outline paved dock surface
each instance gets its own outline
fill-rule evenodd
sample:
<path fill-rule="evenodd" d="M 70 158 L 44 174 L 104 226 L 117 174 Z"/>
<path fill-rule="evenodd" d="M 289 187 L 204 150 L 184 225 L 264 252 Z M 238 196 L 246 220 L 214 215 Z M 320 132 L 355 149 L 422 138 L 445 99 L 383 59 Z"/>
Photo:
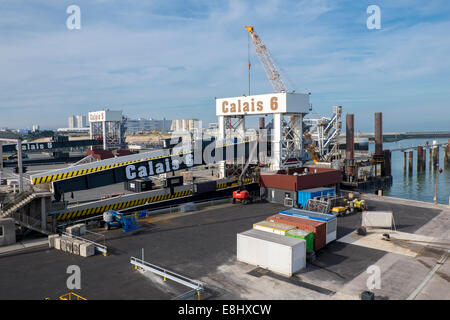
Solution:
<path fill-rule="evenodd" d="M 358 299 L 361 292 L 366 290 L 367 268 L 373 264 L 381 268 L 381 289 L 374 289 L 377 299 L 405 299 L 422 283 L 441 256 L 442 251 L 423 247 L 415 257 L 337 241 L 333 242 L 317 253 L 317 260 L 289 279 L 236 261 L 236 234 L 252 228 L 252 224 L 264 219 L 282 209 L 281 205 L 266 203 L 255 203 L 248 206 L 227 204 L 219 205 L 196 212 L 167 214 L 144 220 L 140 229 L 132 233 L 124 233 L 119 230 L 105 232 L 110 255 L 106 257 L 100 255 L 84 258 L 48 248 L 37 248 L 15 253 L 0 255 L 0 280 L 2 284 L 0 299 L 43 299 L 47 297 L 54 299 L 68 292 L 73 291 L 88 299 L 171 299 L 189 289 L 169 280 L 165 282 L 159 277 L 136 271 L 129 262 L 131 256 L 141 258 L 141 249 L 144 248 L 145 260 L 173 271 L 206 283 L 207 290 L 201 297 L 210 299 Z M 450 240 L 450 231 L 449 211 L 429 205 L 419 207 L 405 203 L 372 198 L 367 201 L 371 210 L 393 210 L 398 231 Z M 448 259 L 423 287 L 415 299 L 450 299 L 449 264 Z M 338 218 L 338 239 L 348 236 L 361 224 L 361 213 Z M 66 270 L 69 265 L 78 265 L 81 269 L 81 290 L 69 290 L 65 287 L 68 276 Z"/>

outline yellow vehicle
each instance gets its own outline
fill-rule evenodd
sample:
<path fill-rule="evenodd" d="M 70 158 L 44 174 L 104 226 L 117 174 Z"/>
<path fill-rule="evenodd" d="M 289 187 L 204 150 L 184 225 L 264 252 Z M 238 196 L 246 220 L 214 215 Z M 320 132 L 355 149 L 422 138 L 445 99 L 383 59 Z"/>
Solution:
<path fill-rule="evenodd" d="M 368 207 L 365 201 L 366 200 L 361 200 L 355 199 L 351 202 L 353 207 L 355 210 L 360 211 L 368 210 Z"/>
<path fill-rule="evenodd" d="M 332 207 L 332 211 L 331 213 L 336 216 L 342 216 L 346 215 L 350 212 L 347 207 L 342 206 Z"/>

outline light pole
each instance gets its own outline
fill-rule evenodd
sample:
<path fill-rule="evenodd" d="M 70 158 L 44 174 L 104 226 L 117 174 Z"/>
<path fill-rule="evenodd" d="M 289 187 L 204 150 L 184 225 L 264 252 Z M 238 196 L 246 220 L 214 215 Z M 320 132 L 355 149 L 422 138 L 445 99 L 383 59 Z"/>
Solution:
<path fill-rule="evenodd" d="M 436 167 L 436 174 L 435 185 L 435 189 L 434 204 L 437 204 L 437 196 L 438 180 L 438 175 L 443 172 L 442 168 L 438 169 Z"/>

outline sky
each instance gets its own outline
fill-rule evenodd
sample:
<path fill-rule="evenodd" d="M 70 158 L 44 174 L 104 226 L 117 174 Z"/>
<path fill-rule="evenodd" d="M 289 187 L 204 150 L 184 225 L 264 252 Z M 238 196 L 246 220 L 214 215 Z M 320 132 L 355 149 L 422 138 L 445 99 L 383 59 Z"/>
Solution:
<path fill-rule="evenodd" d="M 260 0 L 256 1 L 178 0 L 153 1 L 137 0 L 0 0 L 0 127 L 29 128 L 35 123 L 45 128 L 67 127 L 67 116 L 105 109 L 122 110 L 127 116 L 163 119 L 197 118 L 207 122 L 216 122 L 215 98 L 238 96 L 248 93 L 248 35 L 243 25 L 252 25 L 290 81 L 289 89 L 311 94 L 310 98 L 315 115 L 330 116 L 334 105 L 342 105 L 344 114 L 355 113 L 355 129 L 365 132 L 373 132 L 374 112 L 383 112 L 383 131 L 419 131 L 450 130 L 450 3 L 446 0 L 357 0 Z M 251 94 L 270 94 L 273 90 L 251 46 Z M 69 5 L 78 5 L 81 11 L 81 30 L 69 30 L 65 23 L 70 14 L 65 11 Z M 366 12 L 368 5 L 378 5 L 381 13 L 381 29 L 368 29 L 366 23 L 370 15 Z"/>

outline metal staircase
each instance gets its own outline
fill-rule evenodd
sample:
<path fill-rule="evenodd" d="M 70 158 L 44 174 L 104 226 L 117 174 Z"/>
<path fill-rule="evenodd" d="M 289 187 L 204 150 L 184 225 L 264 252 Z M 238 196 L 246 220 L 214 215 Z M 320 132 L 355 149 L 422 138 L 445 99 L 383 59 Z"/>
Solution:
<path fill-rule="evenodd" d="M 23 207 L 30 203 L 35 199 L 48 193 L 43 193 L 28 191 L 29 192 L 24 192 L 15 197 L 10 203 L 5 204 L 0 212 L 0 218 L 13 218 L 15 221 L 15 223 L 28 229 L 32 230 L 46 234 L 52 234 L 53 229 L 53 225 L 46 224 L 46 229 L 42 229 L 42 223 L 41 219 L 36 218 L 20 212 Z"/>
<path fill-rule="evenodd" d="M 42 220 L 38 219 L 32 217 L 18 212 L 14 212 L 11 216 L 15 221 L 15 223 L 28 229 L 32 230 L 49 235 L 55 233 L 56 231 L 57 230 L 53 230 L 53 226 L 47 224 L 47 228 L 46 230 L 42 229 Z"/>
<path fill-rule="evenodd" d="M 32 201 L 36 196 L 36 194 L 32 192 L 26 192 L 19 194 L 13 201 L 13 202 L 5 204 L 2 208 L 2 210 L 0 213 L 0 218 L 4 218 L 9 216 L 13 213 Z"/>

